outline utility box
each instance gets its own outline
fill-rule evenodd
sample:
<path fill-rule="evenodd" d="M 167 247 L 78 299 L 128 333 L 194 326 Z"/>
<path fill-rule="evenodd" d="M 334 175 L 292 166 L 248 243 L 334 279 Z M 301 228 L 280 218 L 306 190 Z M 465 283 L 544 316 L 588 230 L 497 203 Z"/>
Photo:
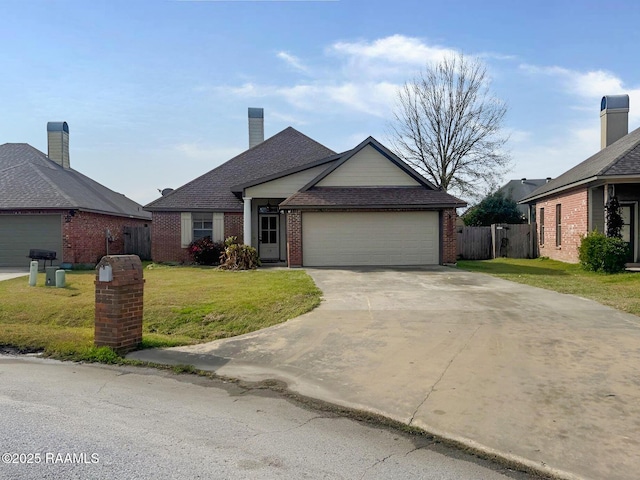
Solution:
<path fill-rule="evenodd" d="M 139 257 L 135 255 L 113 255 L 103 257 L 96 267 L 95 294 L 95 330 L 94 345 L 99 346 L 107 346 L 122 354 L 134 349 L 142 342 L 143 296 L 144 284 L 142 264 Z"/>
<path fill-rule="evenodd" d="M 45 285 L 55 287 L 56 285 L 56 272 L 59 268 L 55 266 L 51 266 L 49 267 L 45 267 Z"/>

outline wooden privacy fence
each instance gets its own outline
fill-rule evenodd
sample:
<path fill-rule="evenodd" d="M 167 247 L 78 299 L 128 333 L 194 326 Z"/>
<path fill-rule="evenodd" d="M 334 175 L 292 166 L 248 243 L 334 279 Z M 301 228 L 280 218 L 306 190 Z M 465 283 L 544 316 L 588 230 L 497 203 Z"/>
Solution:
<path fill-rule="evenodd" d="M 149 226 L 139 227 L 123 226 L 124 246 L 124 253 L 131 255 L 138 255 L 141 260 L 151 260 L 151 236 Z"/>
<path fill-rule="evenodd" d="M 473 227 L 465 226 L 458 230 L 457 241 L 457 252 L 458 258 L 469 260 L 483 260 L 492 258 L 492 243 L 491 226 Z"/>
<path fill-rule="evenodd" d="M 531 224 L 495 224 L 488 227 L 471 227 L 467 226 L 461 227 L 458 231 L 457 244 L 458 258 L 470 260 L 481 260 L 501 257 L 516 258 L 536 258 L 538 254 L 538 249 L 535 223 Z"/>

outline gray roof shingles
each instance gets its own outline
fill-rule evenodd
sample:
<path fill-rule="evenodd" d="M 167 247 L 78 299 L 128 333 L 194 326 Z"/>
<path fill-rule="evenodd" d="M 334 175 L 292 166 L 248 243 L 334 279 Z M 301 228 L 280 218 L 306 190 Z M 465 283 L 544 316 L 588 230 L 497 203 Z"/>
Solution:
<path fill-rule="evenodd" d="M 531 193 L 541 186 L 547 183 L 547 179 L 526 179 L 522 180 L 512 180 L 510 181 L 496 191 L 503 193 L 505 197 L 517 202 L 518 201 Z"/>
<path fill-rule="evenodd" d="M 83 209 L 113 215 L 151 220 L 151 214 L 143 210 L 142 206 L 122 195 L 107 188 L 73 169 L 65 169 L 50 160 L 44 153 L 25 143 L 7 143 L 0 146 L 0 210 L 40 209 Z"/>
<path fill-rule="evenodd" d="M 280 204 L 282 208 L 415 208 L 453 208 L 466 206 L 465 202 L 441 190 L 432 190 L 420 187 L 314 187 L 308 190 L 297 192 Z"/>
<path fill-rule="evenodd" d="M 599 176 L 632 175 L 640 176 L 640 127 L 611 145 L 603 149 L 553 180 L 537 189 L 520 201 L 527 201 L 556 190 L 565 188 L 587 179 Z"/>
<path fill-rule="evenodd" d="M 288 171 L 324 158 L 332 156 L 336 153 L 291 127 L 289 127 L 270 138 L 168 194 L 146 205 L 145 209 L 152 211 L 207 210 L 231 212 L 243 210 L 242 202 L 232 191 L 233 187 L 271 176 L 275 173 Z"/>

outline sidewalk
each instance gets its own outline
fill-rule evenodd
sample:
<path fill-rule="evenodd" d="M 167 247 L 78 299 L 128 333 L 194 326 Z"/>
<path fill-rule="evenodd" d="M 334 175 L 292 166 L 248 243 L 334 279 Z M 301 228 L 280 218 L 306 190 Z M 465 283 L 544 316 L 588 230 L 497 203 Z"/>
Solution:
<path fill-rule="evenodd" d="M 226 376 L 252 381 L 274 378 L 286 381 L 292 391 L 336 404 L 377 413 L 477 449 L 564 478 L 627 480 L 638 478 L 640 459 L 640 319 L 581 298 L 520 285 L 484 275 L 443 268 L 393 271 L 309 270 L 326 297 L 320 308 L 283 324 L 251 334 L 200 345 L 162 350 L 148 350 L 131 353 L 130 358 L 169 364 L 188 364 Z"/>

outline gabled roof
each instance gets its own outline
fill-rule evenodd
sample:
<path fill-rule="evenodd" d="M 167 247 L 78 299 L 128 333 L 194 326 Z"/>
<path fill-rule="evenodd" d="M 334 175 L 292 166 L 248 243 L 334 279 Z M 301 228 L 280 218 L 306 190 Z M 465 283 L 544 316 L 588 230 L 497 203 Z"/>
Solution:
<path fill-rule="evenodd" d="M 422 186 L 415 187 L 315 187 L 297 192 L 280 204 L 280 208 L 320 208 L 324 209 L 337 208 L 398 208 L 409 209 L 414 208 L 419 209 L 430 208 L 434 209 L 447 208 L 455 208 L 467 206 L 465 202 L 443 191 L 427 189 Z"/>
<path fill-rule="evenodd" d="M 335 162 L 300 190 L 292 195 L 280 204 L 280 208 L 316 209 L 350 208 L 357 209 L 388 209 L 392 208 L 413 209 L 430 209 L 455 208 L 467 206 L 465 202 L 439 189 L 407 165 L 394 154 L 372 137 L 368 137 L 356 147 L 340 155 Z M 341 187 L 320 187 L 316 185 L 367 146 L 371 146 L 417 182 L 419 186 L 363 186 Z"/>
<path fill-rule="evenodd" d="M 243 211 L 242 202 L 233 192 L 234 187 L 248 185 L 254 181 L 267 178 L 281 172 L 293 171 L 297 168 L 332 156 L 336 153 L 291 127 L 284 130 L 170 193 L 148 204 L 145 209 L 152 211 L 208 210 L 213 211 Z"/>
<path fill-rule="evenodd" d="M 547 179 L 520 179 L 516 180 L 511 180 L 496 191 L 502 193 L 505 197 L 517 202 L 521 199 L 527 196 L 543 185 L 547 184 Z"/>
<path fill-rule="evenodd" d="M 390 161 L 423 186 L 436 191 L 437 187 L 420 175 L 406 164 L 402 160 L 380 143 L 373 137 L 370 136 L 354 148 L 341 154 L 336 161 L 331 167 L 324 171 L 301 189 L 303 191 L 312 188 L 355 155 L 367 146 L 371 146 Z"/>
<path fill-rule="evenodd" d="M 122 195 L 107 188 L 73 169 L 64 168 L 51 160 L 42 152 L 25 143 L 7 143 L 0 146 L 0 210 L 43 209 L 77 209 L 119 216 L 151 220 L 151 215 L 143 210 L 142 206 Z"/>
<path fill-rule="evenodd" d="M 585 182 L 603 177 L 620 176 L 640 176 L 640 128 L 638 128 L 564 173 L 555 179 L 537 189 L 520 202 L 526 202 L 560 191 L 579 185 Z"/>

